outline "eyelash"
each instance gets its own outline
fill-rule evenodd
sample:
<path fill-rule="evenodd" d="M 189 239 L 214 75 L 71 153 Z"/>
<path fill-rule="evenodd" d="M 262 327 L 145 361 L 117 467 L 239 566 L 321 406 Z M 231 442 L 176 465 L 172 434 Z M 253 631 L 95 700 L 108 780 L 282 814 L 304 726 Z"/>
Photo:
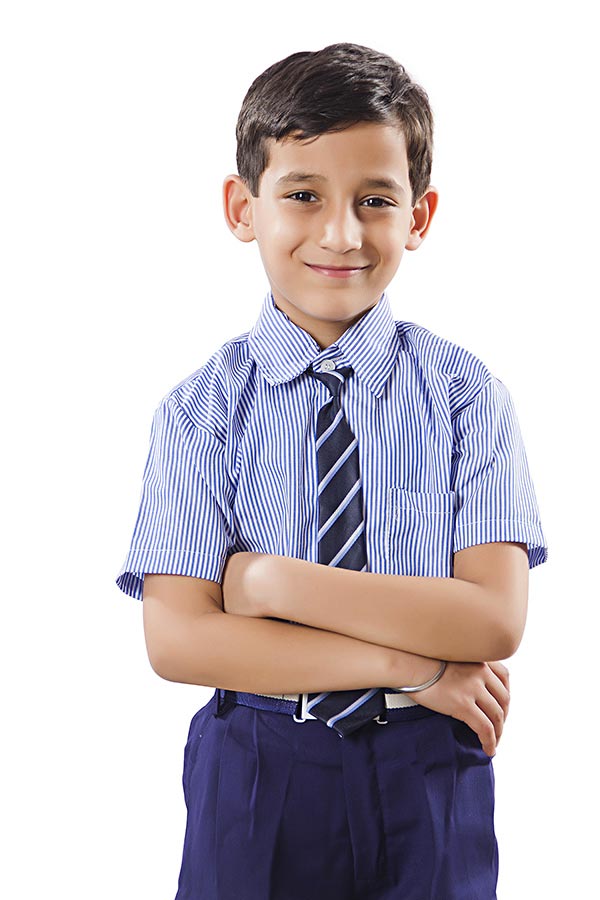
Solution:
<path fill-rule="evenodd" d="M 289 199 L 294 200 L 298 195 L 307 194 L 305 195 L 316 196 L 312 192 L 306 191 L 297 191 L 287 196 L 285 199 Z M 386 206 L 392 206 L 393 204 L 381 197 L 367 197 L 364 202 L 367 200 L 377 200 L 381 201 Z M 383 206 L 372 206 L 367 208 L 375 209 L 379 209 L 386 208 Z M 305 201 L 296 200 L 296 202 L 304 203 Z"/>

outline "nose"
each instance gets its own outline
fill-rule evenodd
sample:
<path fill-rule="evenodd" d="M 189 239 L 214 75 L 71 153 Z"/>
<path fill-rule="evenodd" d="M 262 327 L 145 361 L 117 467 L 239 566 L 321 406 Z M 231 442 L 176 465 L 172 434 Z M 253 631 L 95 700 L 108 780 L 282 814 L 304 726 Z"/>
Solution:
<path fill-rule="evenodd" d="M 362 248 L 362 225 L 353 208 L 347 204 L 340 204 L 325 211 L 322 222 L 322 233 L 319 242 L 319 246 L 332 252 L 341 254 L 351 250 L 356 250 Z"/>

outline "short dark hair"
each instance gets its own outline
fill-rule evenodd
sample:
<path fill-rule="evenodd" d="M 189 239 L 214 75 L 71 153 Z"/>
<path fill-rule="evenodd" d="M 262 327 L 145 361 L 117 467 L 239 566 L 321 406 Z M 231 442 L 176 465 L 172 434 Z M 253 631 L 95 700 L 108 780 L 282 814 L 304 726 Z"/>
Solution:
<path fill-rule="evenodd" d="M 413 207 L 429 187 L 433 152 L 433 117 L 427 94 L 422 87 L 414 82 L 401 64 L 388 55 L 358 44 L 343 42 L 329 45 L 318 51 L 296 52 L 273 64 L 254 80 L 244 98 L 236 126 L 238 172 L 254 196 L 258 196 L 260 179 L 269 161 L 266 139 L 280 140 L 292 132 L 299 132 L 294 138 L 301 140 L 329 132 L 340 131 L 354 124 L 369 122 L 397 125 L 402 131 L 406 141 L 409 173 Z"/>

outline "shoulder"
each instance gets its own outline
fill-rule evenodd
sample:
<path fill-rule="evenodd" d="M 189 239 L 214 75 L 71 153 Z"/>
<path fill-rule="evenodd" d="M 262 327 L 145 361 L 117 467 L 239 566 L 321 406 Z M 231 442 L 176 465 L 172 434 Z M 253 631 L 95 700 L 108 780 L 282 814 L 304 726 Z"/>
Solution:
<path fill-rule="evenodd" d="M 439 386 L 443 384 L 447 390 L 451 412 L 456 412 L 469 403 L 489 385 L 496 384 L 501 385 L 484 361 L 474 352 L 462 345 L 436 333 L 417 323 L 397 320 L 396 324 L 402 348 L 411 354 L 430 380 Z"/>
<path fill-rule="evenodd" d="M 158 409 L 167 409 L 182 424 L 196 428 L 209 430 L 222 439 L 225 439 L 231 408 L 235 401 L 236 389 L 246 381 L 254 365 L 253 361 L 248 351 L 247 339 L 250 332 L 246 332 L 225 342 L 208 358 L 204 364 L 169 389 L 160 402 Z"/>

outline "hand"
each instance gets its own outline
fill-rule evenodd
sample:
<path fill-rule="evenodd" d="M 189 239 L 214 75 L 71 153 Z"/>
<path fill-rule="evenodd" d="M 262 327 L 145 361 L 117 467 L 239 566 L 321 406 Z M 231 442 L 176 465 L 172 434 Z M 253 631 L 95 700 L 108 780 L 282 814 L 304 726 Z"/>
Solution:
<path fill-rule="evenodd" d="M 464 722 L 477 734 L 484 750 L 490 758 L 494 756 L 509 709 L 510 698 L 508 669 L 499 661 L 488 662 L 448 662 L 444 674 L 434 685 L 412 695 L 420 704 Z"/>
<path fill-rule="evenodd" d="M 224 570 L 222 582 L 223 608 L 225 612 L 241 615 L 259 617 L 266 615 L 260 604 L 260 593 L 257 588 L 257 581 L 256 577 L 258 565 L 265 555 L 253 552 L 237 552 L 229 556 Z"/>

